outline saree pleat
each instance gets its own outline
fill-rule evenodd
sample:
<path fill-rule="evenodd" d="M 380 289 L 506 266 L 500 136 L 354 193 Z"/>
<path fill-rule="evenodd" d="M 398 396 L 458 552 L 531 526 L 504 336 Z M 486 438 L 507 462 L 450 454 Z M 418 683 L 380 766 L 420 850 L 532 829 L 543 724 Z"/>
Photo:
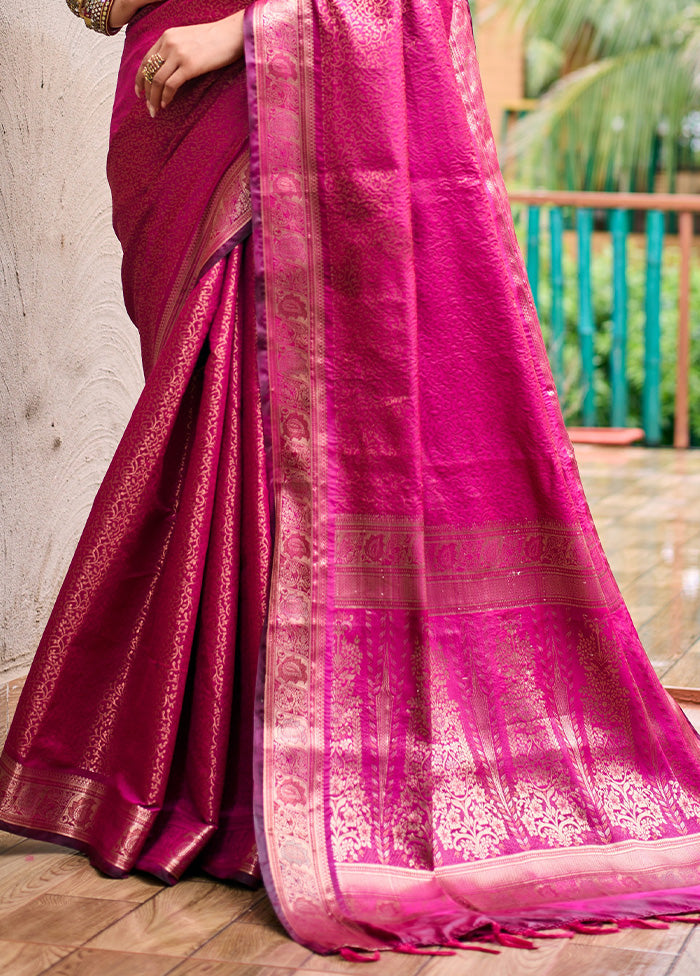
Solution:
<path fill-rule="evenodd" d="M 215 320 L 208 337 L 207 368 L 211 369 L 212 400 L 198 404 L 196 443 L 203 445 L 202 454 L 191 462 L 202 480 L 197 493 L 202 505 L 204 482 L 214 487 L 211 511 L 198 536 L 190 540 L 190 549 L 206 556 L 188 679 L 164 804 L 135 866 L 174 879 L 203 850 L 200 865 L 222 877 L 257 876 L 257 862 L 252 816 L 252 772 L 250 767 L 255 679 L 267 598 L 269 530 L 255 352 L 254 310 L 251 273 L 247 273 L 239 288 L 230 287 L 219 299 Z M 237 248 L 228 259 L 228 273 L 235 283 L 243 248 Z"/>
<path fill-rule="evenodd" d="M 245 77 L 239 64 L 190 85 L 173 113 L 156 126 L 133 94 L 133 75 L 144 52 L 168 24 L 220 17 L 242 5 L 215 0 L 197 6 L 176 0 L 144 11 L 129 28 L 114 109 L 108 170 L 114 198 L 114 223 L 124 247 L 123 274 L 127 306 L 140 332 L 146 384 L 97 497 L 28 676 L 0 763 L 0 821 L 11 831 L 60 840 L 87 852 L 95 864 L 112 875 L 141 867 L 172 883 L 195 859 L 214 874 L 253 880 L 258 872 L 252 813 L 252 715 L 258 656 L 266 610 L 270 543 L 267 487 L 256 354 L 256 330 L 250 222 Z"/>
<path fill-rule="evenodd" d="M 269 537 L 256 363 L 251 271 L 246 269 L 246 246 L 241 244 L 203 276 L 155 366 L 97 498 L 24 689 L 2 759 L 0 818 L 8 829 L 64 839 L 90 854 L 95 864 L 113 875 L 138 866 L 173 881 L 200 852 L 215 872 L 256 874 L 252 817 L 252 776 L 249 763 L 254 680 L 266 602 Z M 215 838 L 220 823 L 224 838 Z"/>

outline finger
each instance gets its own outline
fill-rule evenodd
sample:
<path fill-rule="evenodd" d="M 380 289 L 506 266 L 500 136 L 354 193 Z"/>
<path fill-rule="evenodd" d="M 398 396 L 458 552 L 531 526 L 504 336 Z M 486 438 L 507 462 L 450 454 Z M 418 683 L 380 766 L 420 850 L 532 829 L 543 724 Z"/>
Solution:
<path fill-rule="evenodd" d="M 171 57 L 155 74 L 152 81 L 147 95 L 149 107 L 154 115 L 161 107 L 164 107 L 162 103 L 163 99 L 164 86 L 169 82 L 169 79 L 181 69 L 180 65 Z"/>
<path fill-rule="evenodd" d="M 172 101 L 177 91 L 190 77 L 182 66 L 178 66 L 178 68 L 164 81 L 160 106 L 162 108 L 166 108 Z"/>
<path fill-rule="evenodd" d="M 144 93 L 148 95 L 147 87 L 148 83 L 144 76 L 144 71 L 147 64 L 151 57 L 157 53 L 160 53 L 164 56 L 160 50 L 160 39 L 145 55 L 137 71 L 135 79 L 135 92 L 137 97 L 141 97 Z"/>
<path fill-rule="evenodd" d="M 140 64 L 135 77 L 135 92 L 137 97 L 142 97 L 145 89 L 145 81 L 143 71 L 146 63 L 152 52 L 149 52 Z"/>

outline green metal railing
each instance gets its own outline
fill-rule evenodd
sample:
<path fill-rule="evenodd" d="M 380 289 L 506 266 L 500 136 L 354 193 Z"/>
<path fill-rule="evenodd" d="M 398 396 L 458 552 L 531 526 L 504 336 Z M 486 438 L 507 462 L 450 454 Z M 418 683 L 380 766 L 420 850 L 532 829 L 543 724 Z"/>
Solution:
<path fill-rule="evenodd" d="M 578 333 L 583 389 L 581 412 L 585 427 L 592 428 L 601 423 L 595 399 L 594 311 L 592 287 L 592 244 L 595 213 L 605 211 L 612 242 L 613 281 L 612 344 L 610 359 L 611 407 L 607 427 L 625 428 L 628 418 L 627 340 L 628 316 L 627 285 L 627 247 L 632 214 L 645 213 L 646 255 L 645 331 L 644 336 L 644 384 L 642 396 L 642 420 L 646 444 L 657 445 L 661 440 L 661 274 L 666 214 L 677 214 L 680 269 L 674 435 L 674 447 L 689 447 L 690 273 L 695 214 L 700 213 L 700 196 L 692 195 L 553 191 L 528 191 L 510 193 L 511 204 L 527 205 L 526 256 L 527 270 L 535 302 L 538 307 L 541 279 L 540 252 L 541 208 L 549 208 L 551 303 L 550 360 L 557 387 L 563 390 L 565 326 L 564 303 L 564 228 L 569 209 L 575 211 L 575 226 L 578 249 Z"/>

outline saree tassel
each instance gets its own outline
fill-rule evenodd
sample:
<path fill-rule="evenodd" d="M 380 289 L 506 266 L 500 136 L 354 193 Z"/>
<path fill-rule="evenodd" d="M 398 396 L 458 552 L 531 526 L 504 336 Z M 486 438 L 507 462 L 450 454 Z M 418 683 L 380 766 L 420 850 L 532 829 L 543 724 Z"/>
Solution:
<path fill-rule="evenodd" d="M 570 939 L 574 937 L 574 933 L 571 931 L 562 930 L 552 931 L 543 931 L 529 928 L 521 930 L 518 934 L 527 938 L 542 939 Z"/>
<path fill-rule="evenodd" d="M 378 962 L 381 958 L 381 954 L 379 950 L 372 952 L 360 950 L 356 950 L 346 946 L 342 946 L 339 951 L 340 956 L 347 961 L 365 963 Z"/>
<path fill-rule="evenodd" d="M 449 949 L 435 948 L 437 949 L 420 947 L 409 944 L 400 944 L 392 949 L 394 952 L 399 953 L 434 956 L 453 956 L 457 954 L 453 950 Z"/>
<path fill-rule="evenodd" d="M 669 928 L 669 924 L 665 921 L 661 919 L 653 919 L 632 918 L 628 919 L 620 919 L 616 920 L 616 925 L 621 929 L 629 928 L 662 930 Z"/>
<path fill-rule="evenodd" d="M 475 936 L 480 941 L 494 943 L 507 947 L 528 949 L 533 950 L 537 948 L 532 941 L 521 936 L 513 933 L 504 932 L 498 923 L 493 923 L 489 931 L 481 935 Z"/>
<path fill-rule="evenodd" d="M 477 944 L 467 944 L 455 939 L 449 939 L 444 942 L 443 945 L 448 948 L 452 948 L 462 950 L 474 951 L 492 954 L 500 954 L 500 950 L 492 946 Z"/>
<path fill-rule="evenodd" d="M 491 939 L 501 945 L 507 947 L 518 948 L 534 950 L 538 947 L 530 940 L 518 935 L 505 932 L 499 931 L 492 934 Z"/>
<path fill-rule="evenodd" d="M 700 916 L 696 915 L 692 916 L 688 915 L 658 915 L 654 917 L 658 920 L 669 924 L 678 922 L 690 924 L 700 924 Z"/>
<path fill-rule="evenodd" d="M 614 933 L 620 931 L 615 921 L 612 919 L 602 924 L 597 924 L 578 922 L 569 923 L 568 928 L 573 932 L 578 934 L 593 935 L 598 935 Z"/>

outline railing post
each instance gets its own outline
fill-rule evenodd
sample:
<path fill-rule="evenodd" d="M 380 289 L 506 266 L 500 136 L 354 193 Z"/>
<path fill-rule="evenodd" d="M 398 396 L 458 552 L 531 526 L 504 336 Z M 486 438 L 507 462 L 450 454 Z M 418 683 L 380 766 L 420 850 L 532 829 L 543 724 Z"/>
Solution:
<path fill-rule="evenodd" d="M 582 417 L 584 426 L 595 426 L 596 416 L 594 381 L 594 325 L 591 278 L 591 242 L 593 226 L 593 215 L 590 209 L 580 208 L 577 213 L 579 273 L 579 336 L 582 366 L 583 391 Z"/>
<path fill-rule="evenodd" d="M 646 300 L 645 334 L 644 357 L 643 423 L 647 445 L 658 445 L 661 441 L 660 404 L 661 358 L 661 331 L 660 314 L 662 255 L 664 230 L 664 213 L 657 211 L 649 211 L 647 217 Z"/>
<path fill-rule="evenodd" d="M 674 430 L 674 447 L 679 448 L 687 448 L 690 442 L 689 431 L 689 378 L 690 356 L 690 265 L 693 235 L 693 213 L 683 211 L 679 216 L 679 238 L 681 257 L 679 292 L 679 314 L 678 327 L 676 387 L 676 404 Z"/>
<path fill-rule="evenodd" d="M 627 421 L 628 407 L 628 389 L 626 372 L 627 344 L 627 283 L 626 279 L 627 247 L 627 210 L 616 209 L 611 212 L 611 229 L 613 245 L 613 328 L 611 358 L 611 391 L 612 397 L 611 426 L 616 427 L 624 427 Z"/>
<path fill-rule="evenodd" d="M 550 358 L 553 375 L 560 397 L 563 396 L 565 383 L 564 368 L 564 349 L 565 327 L 563 296 L 564 283 L 563 266 L 563 210 L 557 206 L 550 209 L 550 232 L 551 248 L 550 252 L 551 268 L 551 287 L 552 291 L 551 308 L 551 339 Z"/>
<path fill-rule="evenodd" d="M 674 435 L 675 447 L 688 447 L 690 442 L 689 371 L 690 367 L 690 275 L 695 217 L 700 213 L 700 194 L 527 190 L 510 193 L 510 201 L 528 205 L 528 271 L 536 301 L 539 282 L 539 208 L 551 205 L 553 315 L 550 357 L 559 389 L 563 386 L 563 349 L 559 347 L 564 334 L 563 285 L 559 271 L 561 264 L 562 207 L 609 210 L 613 247 L 613 310 L 611 364 L 612 405 L 610 424 L 624 427 L 628 420 L 628 388 L 626 375 L 627 317 L 627 285 L 626 280 L 628 220 L 627 213 L 641 211 L 653 213 L 648 217 L 646 314 L 644 363 L 645 373 L 642 406 L 647 444 L 660 443 L 660 300 L 658 283 L 663 251 L 663 236 L 678 226 L 681 252 Z M 586 273 L 584 269 L 579 300 L 581 319 L 580 338 L 582 357 L 587 343 Z M 584 391 L 584 406 L 587 426 L 590 406 L 586 401 L 589 388 Z M 584 363 L 585 383 L 590 384 L 590 367 Z M 580 239 L 586 237 L 579 224 Z M 585 242 L 580 253 L 587 254 Z"/>
<path fill-rule="evenodd" d="M 527 264 L 527 272 L 530 286 L 535 306 L 539 313 L 539 276 L 540 254 L 540 207 L 530 205 L 528 209 L 527 252 L 526 260 Z"/>

